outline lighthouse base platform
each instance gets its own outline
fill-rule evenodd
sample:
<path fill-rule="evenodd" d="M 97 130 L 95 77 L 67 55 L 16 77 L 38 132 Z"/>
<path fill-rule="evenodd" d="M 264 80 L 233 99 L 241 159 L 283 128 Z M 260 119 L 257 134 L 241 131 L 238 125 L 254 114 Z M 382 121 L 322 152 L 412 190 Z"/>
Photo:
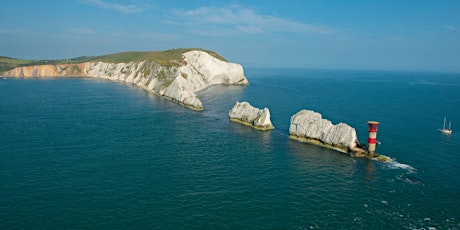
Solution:
<path fill-rule="evenodd" d="M 385 162 L 389 162 L 393 161 L 392 159 L 386 156 L 382 155 L 380 155 L 374 152 L 370 152 L 364 149 L 357 147 L 353 147 L 355 148 L 350 148 L 348 152 L 350 156 L 364 158 Z"/>

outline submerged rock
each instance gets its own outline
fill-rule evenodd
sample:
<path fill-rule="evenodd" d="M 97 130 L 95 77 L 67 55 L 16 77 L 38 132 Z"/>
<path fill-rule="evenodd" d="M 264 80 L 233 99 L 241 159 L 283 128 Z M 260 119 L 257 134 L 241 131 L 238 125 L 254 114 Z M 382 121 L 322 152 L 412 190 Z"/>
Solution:
<path fill-rule="evenodd" d="M 300 141 L 307 142 L 331 148 L 343 152 L 349 152 L 351 149 L 355 149 L 357 145 L 357 137 L 355 129 L 344 123 L 340 123 L 334 126 L 331 121 L 322 118 L 322 114 L 309 110 L 302 110 L 291 117 L 291 121 L 289 131 L 291 138 L 296 139 Z"/>
<path fill-rule="evenodd" d="M 244 124 L 262 130 L 266 130 L 275 129 L 271 122 L 270 117 L 270 112 L 268 108 L 260 109 L 253 107 L 249 103 L 244 101 L 245 102 L 236 102 L 233 108 L 229 112 L 230 120 Z"/>

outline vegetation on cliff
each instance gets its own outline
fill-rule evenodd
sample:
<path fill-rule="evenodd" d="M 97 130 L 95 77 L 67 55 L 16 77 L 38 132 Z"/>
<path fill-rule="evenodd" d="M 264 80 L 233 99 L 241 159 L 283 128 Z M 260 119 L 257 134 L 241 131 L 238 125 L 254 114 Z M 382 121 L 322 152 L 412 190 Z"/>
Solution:
<path fill-rule="evenodd" d="M 14 68 L 18 66 L 24 66 L 34 61 L 31 60 L 26 60 L 16 59 L 8 57 L 0 56 L 0 73 Z"/>
<path fill-rule="evenodd" d="M 179 49 L 174 49 L 162 51 L 138 52 L 124 52 L 99 56 L 84 56 L 70 59 L 50 60 L 24 60 L 0 56 L 0 73 L 22 66 L 44 65 L 47 64 L 53 65 L 58 64 L 75 64 L 87 62 L 96 62 L 119 63 L 125 63 L 146 60 L 153 61 L 160 65 L 168 67 L 175 66 L 180 66 L 185 64 L 182 59 L 182 54 L 192 50 L 198 50 L 206 52 L 219 60 L 226 61 L 225 59 L 215 52 L 201 49 L 187 48 L 177 48 Z"/>
<path fill-rule="evenodd" d="M 199 49 L 183 48 L 175 49 L 163 51 L 141 52 L 125 52 L 95 57 L 91 61 L 98 61 L 112 63 L 124 63 L 128 62 L 146 60 L 153 61 L 163 66 L 179 66 L 184 64 L 182 58 L 182 54 L 194 50 L 198 50 L 206 52 L 216 58 L 220 60 L 227 61 L 218 54 L 212 51 L 210 51 Z"/>

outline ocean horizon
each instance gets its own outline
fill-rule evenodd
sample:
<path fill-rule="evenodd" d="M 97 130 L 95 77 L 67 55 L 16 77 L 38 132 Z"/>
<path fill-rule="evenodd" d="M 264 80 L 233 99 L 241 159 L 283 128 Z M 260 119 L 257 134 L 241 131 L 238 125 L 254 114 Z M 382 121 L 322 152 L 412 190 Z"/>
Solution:
<path fill-rule="evenodd" d="M 249 86 L 219 85 L 206 88 L 198 93 L 205 111 L 194 111 L 128 84 L 93 78 L 0 78 L 0 156 L 1 196 L 0 227 L 4 229 L 31 228 L 58 229 L 69 228 L 214 229 L 218 228 L 351 229 L 460 229 L 460 155 L 460 138 L 457 127 L 460 123 L 460 74 L 392 71 L 314 70 L 287 68 L 244 68 Z M 390 157 L 395 162 L 389 163 L 351 157 L 339 152 L 289 139 L 289 118 L 302 109 L 314 110 L 334 124 L 343 122 L 355 128 L 361 143 L 367 143 L 367 120 L 379 121 L 377 153 Z M 237 101 L 247 101 L 257 108 L 269 107 L 274 130 L 260 131 L 228 120 L 228 112 Z M 440 133 L 445 116 L 452 124 L 453 133 L 447 136 Z"/>

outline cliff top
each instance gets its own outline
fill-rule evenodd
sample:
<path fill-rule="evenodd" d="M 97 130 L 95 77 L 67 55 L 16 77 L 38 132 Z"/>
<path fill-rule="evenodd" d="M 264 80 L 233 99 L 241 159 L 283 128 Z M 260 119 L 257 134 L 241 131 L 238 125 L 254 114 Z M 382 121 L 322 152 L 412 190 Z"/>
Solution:
<path fill-rule="evenodd" d="M 87 62 L 97 62 L 120 63 L 125 63 L 137 61 L 148 60 L 153 61 L 164 66 L 180 66 L 182 63 L 182 54 L 194 50 L 204 51 L 208 53 L 219 60 L 226 61 L 224 58 L 215 52 L 196 48 L 177 48 L 179 49 L 174 49 L 162 51 L 150 51 L 144 52 L 140 51 L 124 52 L 99 56 L 84 56 L 70 59 L 50 60 L 25 60 L 12 58 L 8 57 L 0 56 L 0 73 L 21 66 L 41 65 L 48 64 L 73 64 Z"/>

